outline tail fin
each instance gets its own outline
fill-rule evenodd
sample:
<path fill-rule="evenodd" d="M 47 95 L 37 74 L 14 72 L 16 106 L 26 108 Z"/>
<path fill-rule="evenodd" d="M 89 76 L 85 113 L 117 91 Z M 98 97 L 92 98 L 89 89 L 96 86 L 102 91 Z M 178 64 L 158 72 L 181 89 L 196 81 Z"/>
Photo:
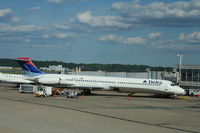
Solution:
<path fill-rule="evenodd" d="M 27 75 L 33 75 L 34 73 L 34 75 L 38 74 L 42 74 L 44 73 L 40 71 L 33 63 L 30 58 L 24 57 L 20 57 L 18 58 L 17 59 L 17 60 L 19 64 Z"/>

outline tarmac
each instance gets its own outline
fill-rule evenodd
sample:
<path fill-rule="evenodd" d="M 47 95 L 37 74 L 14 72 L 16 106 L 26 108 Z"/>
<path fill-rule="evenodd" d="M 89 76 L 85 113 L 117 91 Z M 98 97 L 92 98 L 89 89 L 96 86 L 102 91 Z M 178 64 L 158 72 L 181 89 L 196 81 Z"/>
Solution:
<path fill-rule="evenodd" d="M 73 133 L 144 133 L 200 133 L 200 98 L 195 97 L 185 100 L 176 99 L 178 100 L 162 98 L 157 98 L 142 94 L 138 95 L 134 95 L 131 97 L 127 97 L 128 93 L 121 93 L 110 91 L 94 91 L 92 96 L 81 96 L 77 99 L 70 99 L 63 96 L 61 97 L 56 97 L 38 98 L 31 94 L 19 93 L 19 89 L 11 85 L 0 85 L 0 133 Z"/>

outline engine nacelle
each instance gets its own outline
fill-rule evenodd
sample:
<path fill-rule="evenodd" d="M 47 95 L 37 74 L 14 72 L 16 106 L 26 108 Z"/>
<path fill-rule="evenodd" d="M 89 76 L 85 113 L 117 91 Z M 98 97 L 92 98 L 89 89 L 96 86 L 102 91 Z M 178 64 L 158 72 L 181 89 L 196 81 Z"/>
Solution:
<path fill-rule="evenodd" d="M 58 78 L 41 78 L 34 80 L 38 83 L 43 84 L 60 84 L 60 79 Z"/>

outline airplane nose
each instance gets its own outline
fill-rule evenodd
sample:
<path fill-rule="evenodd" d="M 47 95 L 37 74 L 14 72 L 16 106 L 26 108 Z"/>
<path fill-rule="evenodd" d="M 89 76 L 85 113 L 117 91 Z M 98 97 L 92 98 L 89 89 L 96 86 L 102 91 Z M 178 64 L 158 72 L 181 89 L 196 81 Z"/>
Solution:
<path fill-rule="evenodd" d="M 180 91 L 180 94 L 185 95 L 186 93 L 186 92 L 183 88 L 179 87 Z"/>
<path fill-rule="evenodd" d="M 183 95 L 186 95 L 186 91 L 184 89 L 183 91 Z"/>

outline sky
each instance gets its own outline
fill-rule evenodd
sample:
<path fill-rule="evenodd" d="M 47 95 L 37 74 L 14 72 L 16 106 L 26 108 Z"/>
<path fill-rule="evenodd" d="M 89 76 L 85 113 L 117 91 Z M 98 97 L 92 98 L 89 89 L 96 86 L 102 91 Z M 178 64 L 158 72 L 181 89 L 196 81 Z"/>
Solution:
<path fill-rule="evenodd" d="M 200 0 L 16 0 L 4 0 L 0 2 L 0 58 L 10 58 L 15 59 L 18 57 L 29 57 L 35 60 L 62 61 L 66 62 L 81 63 L 121 64 L 131 64 L 157 66 L 174 66 L 179 63 L 178 53 L 183 54 L 183 64 L 191 64 L 200 65 Z"/>

